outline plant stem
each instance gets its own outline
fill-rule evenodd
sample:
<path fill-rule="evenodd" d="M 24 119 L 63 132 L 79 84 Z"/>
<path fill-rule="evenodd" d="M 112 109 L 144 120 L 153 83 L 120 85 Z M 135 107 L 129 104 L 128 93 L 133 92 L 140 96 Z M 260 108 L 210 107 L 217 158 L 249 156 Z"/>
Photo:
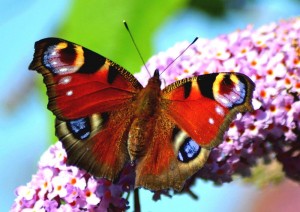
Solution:
<path fill-rule="evenodd" d="M 141 212 L 140 202 L 139 195 L 139 189 L 135 189 L 134 192 L 134 211 L 137 212 Z"/>

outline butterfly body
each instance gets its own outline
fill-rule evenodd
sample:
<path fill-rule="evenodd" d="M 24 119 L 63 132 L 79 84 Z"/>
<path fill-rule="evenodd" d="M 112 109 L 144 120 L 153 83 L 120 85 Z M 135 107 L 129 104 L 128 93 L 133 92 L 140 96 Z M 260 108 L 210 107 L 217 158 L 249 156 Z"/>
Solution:
<path fill-rule="evenodd" d="M 148 145 L 147 142 L 148 138 L 152 137 L 154 132 L 153 124 L 157 118 L 157 116 L 161 107 L 160 102 L 161 95 L 161 91 L 160 87 L 161 85 L 161 81 L 159 77 L 159 72 L 155 70 L 154 76 L 149 79 L 147 86 L 138 93 L 136 99 L 133 103 L 134 113 L 133 120 L 129 128 L 128 141 L 127 139 L 128 145 L 128 150 L 130 157 L 132 163 L 137 159 L 145 154 Z"/>
<path fill-rule="evenodd" d="M 192 77 L 177 81 L 161 90 L 161 78 L 157 69 L 148 82 L 147 86 L 143 87 L 128 71 L 110 60 L 79 45 L 57 38 L 47 38 L 36 42 L 34 58 L 29 68 L 37 71 L 43 75 L 49 98 L 48 107 L 56 117 L 56 135 L 61 141 L 67 153 L 68 164 L 84 169 L 97 177 L 104 177 L 113 181 L 117 179 L 124 166 L 128 163 L 135 164 L 135 187 L 143 187 L 153 190 L 172 188 L 176 190 L 181 190 L 186 179 L 190 177 L 204 165 L 209 155 L 210 150 L 222 141 L 223 135 L 232 120 L 238 112 L 252 111 L 251 100 L 255 84 L 245 75 L 237 73 L 216 73 Z"/>

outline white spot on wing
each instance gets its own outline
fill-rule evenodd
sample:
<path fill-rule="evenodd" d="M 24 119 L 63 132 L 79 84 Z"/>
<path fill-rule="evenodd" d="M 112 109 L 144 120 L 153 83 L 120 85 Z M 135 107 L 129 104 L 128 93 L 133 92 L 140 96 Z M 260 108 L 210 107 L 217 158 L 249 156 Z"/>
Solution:
<path fill-rule="evenodd" d="M 208 122 L 212 125 L 214 124 L 214 119 L 213 118 L 209 118 Z"/>
<path fill-rule="evenodd" d="M 218 115 L 223 116 L 224 116 L 224 111 L 222 107 L 218 106 L 216 106 L 215 111 L 216 111 Z"/>
<path fill-rule="evenodd" d="M 66 95 L 69 96 L 73 95 L 73 91 L 71 90 L 70 90 L 66 92 Z"/>
<path fill-rule="evenodd" d="M 61 78 L 58 83 L 61 84 L 66 84 L 70 83 L 72 77 L 71 76 L 68 76 Z"/>

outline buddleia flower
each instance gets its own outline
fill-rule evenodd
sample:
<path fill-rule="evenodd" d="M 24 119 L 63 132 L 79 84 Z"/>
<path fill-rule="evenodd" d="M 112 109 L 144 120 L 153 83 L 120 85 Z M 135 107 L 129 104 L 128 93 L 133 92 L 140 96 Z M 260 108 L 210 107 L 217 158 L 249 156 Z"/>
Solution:
<path fill-rule="evenodd" d="M 300 79 L 300 19 L 297 18 L 270 24 L 256 29 L 252 26 L 209 40 L 200 38 L 179 58 L 174 60 L 190 43 L 186 41 L 178 43 L 169 49 L 150 58 L 146 65 L 151 72 L 157 69 L 165 72 L 161 75 L 163 87 L 179 79 L 214 72 L 237 72 L 245 74 L 255 82 L 255 89 L 252 103 L 255 111 L 242 114 L 238 114 L 236 118 L 230 125 L 228 130 L 224 135 L 223 142 L 212 150 L 206 164 L 195 175 L 188 179 L 182 192 L 186 192 L 197 198 L 192 189 L 196 179 L 208 180 L 218 184 L 232 181 L 234 176 L 247 177 L 253 175 L 252 168 L 261 160 L 265 163 L 276 161 L 281 164 L 286 177 L 298 182 L 300 181 Z M 130 165 L 125 167 L 119 179 L 115 184 L 105 179 L 95 178 L 86 172 L 75 167 L 66 165 L 66 153 L 59 141 L 42 155 L 37 172 L 29 183 L 16 189 L 16 199 L 11 211 L 26 209 L 50 211 L 54 209 L 78 211 L 83 210 L 103 211 L 109 208 L 116 211 L 121 211 L 128 208 L 128 202 L 124 196 L 133 191 L 134 183 L 134 168 Z M 150 77 L 144 66 L 139 74 L 135 75 L 144 86 Z M 159 200 L 161 195 L 170 196 L 177 194 L 169 190 L 155 191 L 152 199 Z M 171 62 L 172 66 L 166 69 Z"/>

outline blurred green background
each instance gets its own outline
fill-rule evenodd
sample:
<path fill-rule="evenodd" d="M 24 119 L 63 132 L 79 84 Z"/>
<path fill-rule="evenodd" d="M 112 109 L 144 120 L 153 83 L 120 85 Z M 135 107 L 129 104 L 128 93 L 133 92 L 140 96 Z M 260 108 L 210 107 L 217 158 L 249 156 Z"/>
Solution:
<path fill-rule="evenodd" d="M 0 0 L 0 59 L 2 66 L 0 72 L 0 166 L 1 170 L 0 181 L 0 211 L 8 211 L 12 204 L 15 197 L 14 191 L 17 186 L 26 184 L 31 179 L 31 175 L 35 173 L 38 159 L 51 143 L 55 141 L 54 132 L 53 116 L 46 108 L 47 99 L 41 77 L 34 72 L 29 72 L 27 68 L 32 58 L 34 42 L 42 38 L 54 36 L 63 38 L 82 45 L 107 57 L 134 73 L 140 70 L 142 63 L 121 21 L 127 21 L 145 61 L 152 55 L 167 49 L 177 42 L 187 40 L 191 41 L 197 36 L 207 38 L 213 38 L 221 34 L 225 34 L 239 28 L 244 28 L 249 24 L 253 24 L 257 27 L 267 23 L 299 15 L 300 3 L 296 0 L 280 0 L 276 1 L 266 0 L 159 0 L 144 1 L 136 0 L 113 0 L 109 1 L 99 0 L 80 1 L 76 0 L 53 0 L 49 1 L 27 0 L 20 1 L 14 0 Z M 141 202 L 143 211 L 164 211 L 168 209 L 174 211 L 252 211 L 255 200 L 260 192 L 252 186 L 247 186 L 238 181 L 219 187 L 214 187 L 211 183 L 199 182 L 194 189 L 195 193 L 201 197 L 197 202 L 185 195 L 175 197 L 171 199 L 167 198 L 155 203 L 151 199 L 151 193 L 145 190 L 141 190 Z M 132 199 L 130 205 L 132 211 Z"/>

